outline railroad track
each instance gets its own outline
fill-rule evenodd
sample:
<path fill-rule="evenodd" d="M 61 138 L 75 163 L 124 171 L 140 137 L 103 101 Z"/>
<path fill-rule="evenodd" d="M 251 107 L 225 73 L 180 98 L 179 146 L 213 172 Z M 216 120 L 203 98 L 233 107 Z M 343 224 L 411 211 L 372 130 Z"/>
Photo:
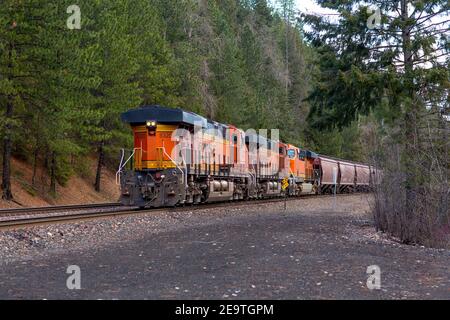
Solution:
<path fill-rule="evenodd" d="M 36 207 L 20 208 L 4 209 L 0 209 L 0 217 L 11 216 L 22 214 L 41 213 L 63 211 L 67 211 L 89 209 L 102 208 L 117 207 L 121 204 L 116 202 L 114 203 L 99 203 L 95 204 L 73 205 L 52 206 L 44 207 Z"/>
<path fill-rule="evenodd" d="M 174 208 L 161 208 L 141 209 L 128 207 L 124 210 L 120 210 L 97 212 L 85 212 L 67 213 L 51 215 L 45 215 L 50 211 L 44 211 L 49 209 L 54 212 L 66 210 L 85 209 L 105 208 L 105 205 L 109 205 L 112 208 L 117 207 L 121 204 L 103 204 L 72 206 L 64 206 L 41 208 L 31 208 L 38 210 L 33 213 L 40 212 L 45 214 L 34 214 L 30 216 L 0 221 L 0 229 L 6 229 L 24 227 L 28 227 L 45 224 L 60 223 L 76 222 L 101 218 L 106 218 L 129 215 L 164 212 L 174 213 L 176 212 L 195 211 L 214 208 L 231 207 L 240 207 L 251 206 L 260 204 L 288 202 L 296 200 L 311 198 L 319 199 L 332 197 L 332 195 L 305 195 L 300 197 L 290 198 L 275 198 L 271 199 L 231 202 L 227 202 L 209 203 L 198 205 L 176 207 Z M 339 198 L 356 194 L 342 194 L 336 196 Z M 2 211 L 22 210 L 22 208 L 18 209 L 6 210 L 0 210 L 0 218 Z M 23 212 L 29 213 L 24 207 Z M 18 217 L 17 212 L 23 213 L 21 211 L 15 211 Z"/>

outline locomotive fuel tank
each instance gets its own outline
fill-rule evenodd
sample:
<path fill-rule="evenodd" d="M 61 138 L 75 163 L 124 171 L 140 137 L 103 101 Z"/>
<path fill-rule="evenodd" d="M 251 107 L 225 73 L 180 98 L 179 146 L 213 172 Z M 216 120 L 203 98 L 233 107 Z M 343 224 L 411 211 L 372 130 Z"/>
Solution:
<path fill-rule="evenodd" d="M 233 200 L 234 188 L 234 184 L 235 183 L 224 180 L 215 180 L 209 182 L 209 194 L 207 200 L 207 202 L 225 201 L 229 200 Z"/>

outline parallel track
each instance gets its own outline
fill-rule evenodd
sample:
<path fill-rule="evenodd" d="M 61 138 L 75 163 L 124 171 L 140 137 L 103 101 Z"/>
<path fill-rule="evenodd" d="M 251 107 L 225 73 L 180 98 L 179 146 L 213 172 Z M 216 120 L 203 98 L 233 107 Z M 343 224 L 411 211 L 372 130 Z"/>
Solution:
<path fill-rule="evenodd" d="M 33 215 L 29 217 L 0 221 L 0 229 L 5 229 L 27 227 L 45 224 L 62 223 L 74 222 L 102 218 L 121 216 L 133 214 L 134 215 L 139 214 L 165 212 L 177 212 L 194 211 L 206 209 L 225 207 L 241 207 L 253 205 L 290 201 L 308 198 L 328 198 L 333 196 L 331 195 L 305 195 L 305 196 L 286 198 L 278 198 L 259 200 L 232 202 L 226 202 L 210 203 L 198 205 L 186 206 L 171 208 L 156 208 L 139 210 L 138 208 L 128 208 L 122 211 L 96 212 L 87 212 L 67 213 L 59 215 L 55 215 L 49 216 L 44 214 L 40 215 Z M 73 206 L 59 206 L 53 211 L 68 207 L 80 209 L 84 208 L 89 209 L 104 207 L 109 204 L 97 204 L 93 205 Z M 358 194 L 341 194 L 336 196 L 340 198 L 341 197 Z M 117 208 L 118 204 L 114 204 L 110 207 L 116 206 Z M 47 212 L 42 210 L 39 212 Z"/>

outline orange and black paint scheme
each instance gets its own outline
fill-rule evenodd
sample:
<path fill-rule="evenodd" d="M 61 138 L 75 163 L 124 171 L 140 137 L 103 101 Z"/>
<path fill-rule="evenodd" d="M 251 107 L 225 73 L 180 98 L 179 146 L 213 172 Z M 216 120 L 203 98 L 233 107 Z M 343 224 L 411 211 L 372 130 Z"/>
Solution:
<path fill-rule="evenodd" d="M 122 154 L 121 163 L 117 175 L 121 189 L 121 204 L 142 207 L 162 207 L 209 202 L 255 199 L 288 196 L 298 196 L 302 194 L 315 194 L 328 191 L 331 183 L 337 184 L 339 192 L 365 191 L 370 189 L 370 167 L 363 164 L 358 164 L 347 161 L 331 159 L 280 141 L 272 141 L 256 134 L 248 135 L 235 126 L 218 123 L 191 112 L 159 106 L 145 106 L 122 113 L 122 120 L 130 124 L 134 138 L 134 146 L 129 155 Z M 202 128 L 201 146 L 194 146 L 194 142 L 179 135 L 180 129 L 192 137 L 198 127 Z M 252 147 L 266 154 L 265 158 L 252 159 L 251 152 Z M 285 189 L 281 187 L 282 181 L 288 179 L 289 187 Z M 337 177 L 333 181 L 333 174 Z"/>

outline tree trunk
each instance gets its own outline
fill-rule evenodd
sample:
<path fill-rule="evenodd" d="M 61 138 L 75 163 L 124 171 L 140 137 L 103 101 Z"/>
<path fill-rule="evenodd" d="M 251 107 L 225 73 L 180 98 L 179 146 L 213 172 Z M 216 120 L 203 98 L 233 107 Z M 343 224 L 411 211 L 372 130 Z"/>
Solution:
<path fill-rule="evenodd" d="M 450 225 L 450 207 L 449 209 L 450 201 L 450 186 L 449 182 L 450 174 L 450 162 L 445 163 L 445 160 L 443 162 L 444 169 L 443 167 L 444 176 L 443 181 L 444 186 L 443 193 L 444 191 L 443 200 L 443 209 L 440 211 L 442 212 L 440 216 L 441 225 Z M 442 118 L 440 122 L 443 134 L 443 152 L 444 156 L 443 159 L 449 159 L 450 159 L 449 144 L 450 139 L 449 135 L 450 129 L 448 126 L 449 121 L 447 120 L 446 116 L 450 116 L 449 112 L 447 112 L 447 109 L 444 109 L 442 113 Z"/>
<path fill-rule="evenodd" d="M 50 172 L 51 177 L 50 186 L 50 192 L 54 195 L 56 195 L 56 153 L 54 152 L 52 152 L 51 165 Z"/>
<path fill-rule="evenodd" d="M 102 141 L 98 149 L 98 162 L 96 175 L 95 184 L 95 190 L 98 192 L 102 191 L 101 190 L 101 176 L 102 168 L 104 164 L 104 156 L 105 158 L 104 151 L 104 142 Z"/>
<path fill-rule="evenodd" d="M 6 107 L 5 118 L 7 122 L 5 129 L 5 135 L 3 143 L 3 161 L 2 184 L 2 190 L 3 188 L 2 198 L 9 201 L 13 199 L 11 188 L 11 157 L 12 145 L 10 133 L 11 129 L 11 124 L 7 123 L 12 117 L 13 109 L 13 105 L 9 96 Z"/>
<path fill-rule="evenodd" d="M 36 183 L 37 166 L 37 162 L 38 158 L 39 150 L 38 146 L 36 146 L 34 151 L 33 160 L 33 165 L 32 182 L 32 186 L 35 187 Z"/>
<path fill-rule="evenodd" d="M 287 102 L 288 100 L 289 94 L 288 90 L 289 86 L 289 36 L 290 16 L 290 10 L 289 3 L 288 1 L 284 3 L 284 8 L 285 28 L 286 28 L 285 33 L 285 69 L 286 67 L 285 91 Z"/>
<path fill-rule="evenodd" d="M 32 181 L 32 185 L 34 188 L 36 183 L 37 167 L 37 163 L 39 154 L 40 140 L 39 131 L 40 133 L 40 118 L 38 115 L 37 132 L 35 142 L 35 146 L 33 158 L 33 168 Z"/>
<path fill-rule="evenodd" d="M 418 117 L 418 105 L 415 98 L 413 67 L 413 57 L 411 45 L 411 27 L 406 25 L 407 20 L 409 19 L 408 6 L 409 0 L 402 0 L 401 5 L 402 21 L 405 25 L 402 28 L 402 40 L 403 60 L 405 71 L 405 84 L 406 105 L 404 111 L 404 135 L 403 168 L 405 175 L 405 213 L 402 240 L 407 243 L 412 241 L 414 237 L 412 227 L 415 222 L 415 212 L 417 185 L 416 173 L 417 159 L 417 139 L 416 132 Z"/>
<path fill-rule="evenodd" d="M 13 195 L 11 189 L 11 156 L 12 150 L 11 131 L 12 127 L 10 122 L 12 118 L 13 114 L 13 107 L 12 96 L 9 95 L 7 98 L 5 116 L 5 121 L 6 121 L 4 137 L 3 142 L 3 160 L 2 183 L 2 191 L 3 189 L 2 198 L 5 200 L 9 201 L 13 199 Z M 12 56 L 14 45 L 10 42 L 9 49 L 8 57 L 9 59 L 8 68 L 10 71 L 11 76 L 13 66 L 12 61 Z"/>

